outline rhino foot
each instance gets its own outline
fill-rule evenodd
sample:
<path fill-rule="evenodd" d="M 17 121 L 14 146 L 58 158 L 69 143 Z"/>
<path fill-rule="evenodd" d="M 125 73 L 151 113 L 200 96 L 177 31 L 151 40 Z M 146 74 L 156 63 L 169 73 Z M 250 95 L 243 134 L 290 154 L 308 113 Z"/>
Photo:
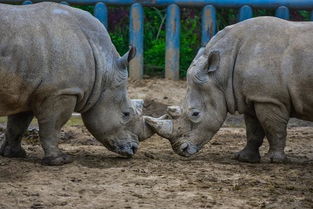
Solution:
<path fill-rule="evenodd" d="M 279 152 L 269 151 L 265 156 L 266 159 L 272 163 L 284 163 L 288 162 L 288 159 L 284 152 Z"/>
<path fill-rule="evenodd" d="M 24 149 L 20 146 L 11 146 L 7 144 L 9 143 L 4 142 L 0 149 L 0 155 L 5 156 L 3 157 L 18 158 L 24 158 L 26 157 L 26 153 Z"/>
<path fill-rule="evenodd" d="M 73 162 L 73 160 L 71 156 L 63 153 L 61 155 L 54 157 L 44 157 L 42 160 L 42 164 L 51 166 L 62 165 Z"/>
<path fill-rule="evenodd" d="M 234 154 L 234 159 L 235 159 L 242 162 L 257 163 L 259 163 L 261 158 L 259 152 L 260 151 L 253 151 L 245 149 L 243 149 L 243 150 Z"/>

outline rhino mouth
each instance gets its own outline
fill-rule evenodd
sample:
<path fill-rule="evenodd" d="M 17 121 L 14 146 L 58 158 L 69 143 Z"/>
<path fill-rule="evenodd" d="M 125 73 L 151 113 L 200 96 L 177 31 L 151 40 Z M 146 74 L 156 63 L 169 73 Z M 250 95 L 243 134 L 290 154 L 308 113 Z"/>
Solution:
<path fill-rule="evenodd" d="M 192 144 L 194 143 L 188 142 L 181 142 L 183 143 L 178 143 L 172 144 L 173 150 L 179 155 L 185 157 L 190 157 L 197 153 L 200 150 L 199 146 Z"/>
<path fill-rule="evenodd" d="M 131 138 L 133 139 L 125 138 L 119 138 L 121 139 L 105 140 L 101 140 L 102 144 L 109 150 L 122 156 L 124 156 L 128 158 L 130 158 L 137 152 L 139 145 L 139 143 L 138 138 Z"/>
<path fill-rule="evenodd" d="M 114 152 L 118 153 L 119 154 L 128 158 L 130 158 L 137 152 L 139 145 L 138 143 L 134 142 L 127 142 L 129 143 L 117 145 L 115 148 Z"/>

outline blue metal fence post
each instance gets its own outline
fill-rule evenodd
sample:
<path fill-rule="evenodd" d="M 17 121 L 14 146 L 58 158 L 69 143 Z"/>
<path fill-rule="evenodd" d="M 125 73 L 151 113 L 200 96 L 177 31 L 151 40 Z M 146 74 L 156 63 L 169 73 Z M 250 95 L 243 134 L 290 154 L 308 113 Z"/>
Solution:
<path fill-rule="evenodd" d="M 136 47 L 136 56 L 130 61 L 129 70 L 129 75 L 131 79 L 136 79 L 134 80 L 142 79 L 143 75 L 143 46 L 144 24 L 144 13 L 142 5 L 140 3 L 136 3 L 131 6 L 130 10 L 129 35 L 129 44 Z"/>
<path fill-rule="evenodd" d="M 166 45 L 165 66 L 165 78 L 171 79 L 174 80 L 178 80 L 179 78 L 179 66 L 180 52 L 179 54 L 180 46 L 180 9 L 176 4 L 172 4 L 167 7 L 166 20 Z"/>
<path fill-rule="evenodd" d="M 253 11 L 251 7 L 247 5 L 245 5 L 241 7 L 239 11 L 239 20 L 240 22 L 250 18 L 253 16 Z"/>
<path fill-rule="evenodd" d="M 24 5 L 28 5 L 32 4 L 32 1 L 28 0 L 25 1 L 21 4 Z"/>
<path fill-rule="evenodd" d="M 205 46 L 208 42 L 217 32 L 216 15 L 216 11 L 215 7 L 211 5 L 207 5 L 202 9 L 201 24 L 201 46 Z"/>
<path fill-rule="evenodd" d="M 65 1 L 61 1 L 60 4 L 69 5 L 69 3 Z"/>
<path fill-rule="evenodd" d="M 108 23 L 108 16 L 107 18 L 108 11 L 106 5 L 102 2 L 98 2 L 95 6 L 94 11 L 94 15 L 107 29 Z"/>
<path fill-rule="evenodd" d="M 280 18 L 283 19 L 289 20 L 290 17 L 289 13 L 289 9 L 285 6 L 281 6 L 277 8 L 275 12 L 275 16 Z"/>

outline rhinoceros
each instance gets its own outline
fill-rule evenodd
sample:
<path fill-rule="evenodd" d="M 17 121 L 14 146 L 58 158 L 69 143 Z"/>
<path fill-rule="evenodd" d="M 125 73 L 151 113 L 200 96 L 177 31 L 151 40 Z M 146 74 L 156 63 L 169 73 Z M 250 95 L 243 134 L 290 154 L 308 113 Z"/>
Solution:
<path fill-rule="evenodd" d="M 313 122 L 313 61 L 313 22 L 292 22 L 272 17 L 259 17 L 244 21 L 228 27 L 218 33 L 205 47 L 200 49 L 189 68 L 187 74 L 187 92 L 180 107 L 169 107 L 168 112 L 174 118 L 161 120 L 153 118 L 147 118 L 146 122 L 150 124 L 158 134 L 170 140 L 173 150 L 183 156 L 191 156 L 200 150 L 213 136 L 221 127 L 228 113 L 233 114 L 237 112 L 244 115 L 246 127 L 247 143 L 243 150 L 235 154 L 235 158 L 240 161 L 251 162 L 260 162 L 259 148 L 262 144 L 265 135 L 269 142 L 269 150 L 266 158 L 274 162 L 284 162 L 287 158 L 284 152 L 286 141 L 286 129 L 289 118 L 293 117 Z"/>
<path fill-rule="evenodd" d="M 108 33 L 103 25 L 95 18 L 87 12 L 56 3 L 39 3 L 34 5 L 18 6 L 0 4 L 0 116 L 8 116 L 5 138 L 0 150 L 0 155 L 8 157 L 25 157 L 25 151 L 21 146 L 21 137 L 34 117 L 38 119 L 40 140 L 45 153 L 42 162 L 49 165 L 58 165 L 71 162 L 72 158 L 58 149 L 58 134 L 61 128 L 68 120 L 74 112 L 81 113 L 84 124 L 94 137 L 110 150 L 126 156 L 132 156 L 137 150 L 139 141 L 147 138 L 152 135 L 151 129 L 145 125 L 141 112 L 142 101 L 132 101 L 128 98 L 127 89 L 127 83 L 128 75 L 127 68 L 129 61 L 136 55 L 136 50 L 133 46 L 124 56 L 120 56 L 112 43 Z"/>

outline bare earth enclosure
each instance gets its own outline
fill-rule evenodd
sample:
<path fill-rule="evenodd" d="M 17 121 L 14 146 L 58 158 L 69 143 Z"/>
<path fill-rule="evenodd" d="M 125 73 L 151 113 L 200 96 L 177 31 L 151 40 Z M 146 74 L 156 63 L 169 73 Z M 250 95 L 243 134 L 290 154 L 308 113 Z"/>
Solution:
<path fill-rule="evenodd" d="M 216 136 L 196 156 L 189 158 L 184 158 L 177 155 L 172 151 L 169 142 L 155 135 L 151 138 L 141 143 L 139 151 L 132 159 L 127 159 L 110 152 L 95 140 L 84 127 L 80 119 L 72 119 L 63 129 L 60 147 L 74 156 L 74 163 L 56 167 L 42 166 L 40 162 L 43 152 L 38 141 L 38 133 L 35 121 L 31 126 L 23 141 L 23 145 L 28 154 L 27 159 L 11 159 L 0 157 L 0 208 L 30 208 L 34 209 L 51 208 L 189 208 L 313 208 L 313 128 L 311 123 L 296 120 L 292 120 L 289 124 L 286 152 L 291 162 L 284 164 L 272 164 L 264 160 L 259 164 L 240 163 L 232 159 L 233 153 L 242 149 L 245 144 L 245 128 L 241 116 L 230 116 Z M 146 80 L 129 82 L 129 92 L 131 98 L 141 98 L 145 100 L 145 114 L 156 116 L 164 113 L 166 106 L 178 104 L 185 92 L 185 81 L 176 82 L 160 79 L 150 79 Z M 0 129 L 0 144 L 3 139 L 5 122 L 2 118 Z M 265 154 L 268 148 L 266 140 L 261 149 L 261 155 Z"/>

